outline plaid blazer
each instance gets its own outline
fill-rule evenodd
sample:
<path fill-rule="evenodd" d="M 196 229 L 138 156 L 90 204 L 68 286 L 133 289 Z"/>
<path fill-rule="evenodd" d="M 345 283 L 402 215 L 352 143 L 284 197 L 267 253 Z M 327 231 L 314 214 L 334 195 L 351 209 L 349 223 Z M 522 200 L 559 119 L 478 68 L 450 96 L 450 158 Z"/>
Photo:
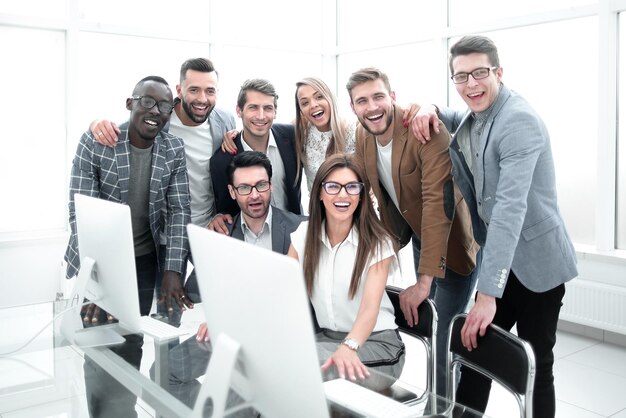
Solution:
<path fill-rule="evenodd" d="M 152 161 L 149 204 L 149 222 L 156 250 L 159 251 L 159 233 L 167 225 L 165 232 L 167 239 L 165 260 L 165 265 L 160 268 L 181 273 L 188 254 L 188 242 L 185 226 L 191 222 L 189 189 L 184 150 L 182 139 L 163 131 L 155 138 L 152 153 Z M 115 147 L 108 147 L 98 143 L 89 131 L 85 132 L 80 139 L 72 166 L 69 201 L 69 219 L 71 234 L 64 259 L 67 263 L 66 277 L 70 278 L 78 273 L 80 266 L 75 214 L 74 195 L 78 193 L 111 201 L 128 204 L 130 145 L 127 129 L 122 129 Z"/>

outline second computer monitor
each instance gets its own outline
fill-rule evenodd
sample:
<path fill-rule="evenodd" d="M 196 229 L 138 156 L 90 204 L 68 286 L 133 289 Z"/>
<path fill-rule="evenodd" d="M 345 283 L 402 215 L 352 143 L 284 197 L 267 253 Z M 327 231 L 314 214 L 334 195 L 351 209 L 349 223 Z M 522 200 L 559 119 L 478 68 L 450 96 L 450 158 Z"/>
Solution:
<path fill-rule="evenodd" d="M 297 261 L 283 255 L 189 224 L 188 232 L 206 319 L 214 350 L 204 384 L 224 385 L 228 386 L 232 382 L 218 382 L 209 373 L 220 374 L 213 362 L 218 355 L 217 339 L 223 334 L 239 346 L 238 359 L 245 370 L 244 380 L 249 393 L 239 391 L 236 382 L 232 385 L 262 416 L 275 417 L 292 417 L 297 416 L 328 417 L 328 408 L 323 389 L 322 379 L 307 296 L 301 269 Z"/>

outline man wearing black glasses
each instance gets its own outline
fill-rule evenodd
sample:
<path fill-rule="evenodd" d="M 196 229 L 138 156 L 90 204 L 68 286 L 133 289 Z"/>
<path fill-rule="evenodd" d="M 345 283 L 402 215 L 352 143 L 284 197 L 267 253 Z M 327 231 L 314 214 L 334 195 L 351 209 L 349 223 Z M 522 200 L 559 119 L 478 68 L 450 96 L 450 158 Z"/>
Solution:
<path fill-rule="evenodd" d="M 532 345 L 536 360 L 536 373 L 533 397 L 533 417 L 555 417 L 555 396 L 553 368 L 557 324 L 566 282 L 577 275 L 575 251 L 558 209 L 554 166 L 548 131 L 540 117 L 523 98 L 502 83 L 503 70 L 500 66 L 497 48 L 491 39 L 481 36 L 465 36 L 451 47 L 449 63 L 454 86 L 469 108 L 467 112 L 425 105 L 412 123 L 417 137 L 425 141 L 429 139 L 432 123 L 436 131 L 442 120 L 448 129 L 455 132 L 450 148 L 454 178 L 468 203 L 472 217 L 474 236 L 483 249 L 483 260 L 478 278 L 476 300 L 461 331 L 463 345 L 469 350 L 478 347 L 488 325 L 492 323 L 509 330 L 516 325 L 518 335 Z M 460 402 L 481 411 L 486 410 L 491 382 L 468 370 L 463 370 L 456 397 Z"/>
<path fill-rule="evenodd" d="M 285 211 L 271 205 L 272 189 L 272 165 L 269 159 L 264 153 L 256 151 L 244 151 L 234 156 L 227 169 L 229 194 L 241 210 L 228 226 L 229 236 L 282 254 L 287 254 L 291 243 L 291 235 L 306 217 Z M 171 350 L 169 354 L 170 375 L 169 380 L 169 391 L 189 406 L 193 406 L 201 384 L 196 379 L 205 373 L 211 354 L 211 348 L 206 323 L 202 323 L 196 336 L 185 341 Z M 185 287 L 191 296 L 198 292 L 196 276 L 191 275 Z"/>
<path fill-rule="evenodd" d="M 138 82 L 130 97 L 126 99 L 126 108 L 131 112 L 128 127 L 120 131 L 116 145 L 112 148 L 98 143 L 89 130 L 82 135 L 72 164 L 69 206 L 70 239 L 65 256 L 68 278 L 75 276 L 80 269 L 80 257 L 78 250 L 74 197 L 77 193 L 126 204 L 130 207 L 140 311 L 142 316 L 149 315 L 152 305 L 156 274 L 159 268 L 164 271 L 164 280 L 173 283 L 170 296 L 177 299 L 184 298 L 180 277 L 187 259 L 188 243 L 185 228 L 190 221 L 190 200 L 183 141 L 179 138 L 163 131 L 173 109 L 172 93 L 163 77 L 149 76 Z M 136 398 L 86 356 L 84 366 L 90 416 L 133 416 Z M 112 349 L 138 369 L 141 361 L 143 338 L 139 333 L 125 336 L 127 342 Z M 90 324 L 113 319 L 90 304 L 84 320 Z M 159 267 L 160 233 L 166 236 L 164 264 Z M 167 207 L 166 223 L 162 218 Z M 169 226 L 165 229 L 161 228 L 164 223 Z"/>
<path fill-rule="evenodd" d="M 347 84 L 352 108 L 360 123 L 356 131 L 356 152 L 363 162 L 379 206 L 381 220 L 402 246 L 413 240 L 417 279 L 416 284 L 409 287 L 400 294 L 400 306 L 409 325 L 418 324 L 417 308 L 429 296 L 434 299 L 439 315 L 437 334 L 437 393 L 445 396 L 446 380 L 446 337 L 451 319 L 466 308 L 473 289 L 477 246 L 472 237 L 468 209 L 459 192 L 452 183 L 450 158 L 448 154 L 449 135 L 444 127 L 427 145 L 418 142 L 402 120 L 403 110 L 395 102 L 395 94 L 391 89 L 387 75 L 376 68 L 364 68 L 352 74 Z"/>

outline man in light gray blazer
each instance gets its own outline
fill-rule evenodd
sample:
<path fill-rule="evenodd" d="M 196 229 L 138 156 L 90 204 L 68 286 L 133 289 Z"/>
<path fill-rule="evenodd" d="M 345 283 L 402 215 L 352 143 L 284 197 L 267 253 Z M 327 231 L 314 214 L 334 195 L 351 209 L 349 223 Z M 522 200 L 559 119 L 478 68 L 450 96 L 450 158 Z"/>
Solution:
<path fill-rule="evenodd" d="M 479 345 L 478 335 L 483 335 L 490 322 L 509 330 L 516 324 L 518 335 L 532 344 L 537 363 L 533 403 L 534 417 L 555 417 L 555 401 L 552 350 L 556 340 L 556 328 L 565 288 L 564 283 L 577 275 L 575 251 L 558 209 L 554 167 L 548 131 L 540 117 L 521 96 L 505 87 L 501 81 L 503 73 L 495 44 L 488 38 L 480 36 L 465 36 L 451 48 L 450 67 L 457 91 L 469 107 L 469 113 L 426 106 L 412 126 L 423 139 L 427 139 L 428 125 L 436 125 L 437 115 L 453 135 L 450 151 L 453 167 L 453 176 L 471 211 L 474 236 L 484 251 L 478 279 L 476 301 L 461 332 L 463 344 L 469 351 Z M 457 393 L 459 402 L 482 411 L 487 407 L 491 381 L 464 369 Z"/>

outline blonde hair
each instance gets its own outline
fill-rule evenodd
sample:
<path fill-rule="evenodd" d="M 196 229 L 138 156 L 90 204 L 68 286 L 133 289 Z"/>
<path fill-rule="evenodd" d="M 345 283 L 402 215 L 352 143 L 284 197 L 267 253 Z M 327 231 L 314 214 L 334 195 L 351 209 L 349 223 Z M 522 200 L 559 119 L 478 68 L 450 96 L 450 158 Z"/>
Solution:
<path fill-rule="evenodd" d="M 318 78 L 308 77 L 301 80 L 296 83 L 295 101 L 296 114 L 295 133 L 297 156 L 297 168 L 299 174 L 305 152 L 305 145 L 310 129 L 310 123 L 303 117 L 298 98 L 298 90 L 303 86 L 309 86 L 321 94 L 324 99 L 329 103 L 330 113 L 330 125 L 332 135 L 326 151 L 326 156 L 346 152 L 346 147 L 348 122 L 340 117 L 337 110 L 337 105 L 335 96 L 325 82 Z"/>

